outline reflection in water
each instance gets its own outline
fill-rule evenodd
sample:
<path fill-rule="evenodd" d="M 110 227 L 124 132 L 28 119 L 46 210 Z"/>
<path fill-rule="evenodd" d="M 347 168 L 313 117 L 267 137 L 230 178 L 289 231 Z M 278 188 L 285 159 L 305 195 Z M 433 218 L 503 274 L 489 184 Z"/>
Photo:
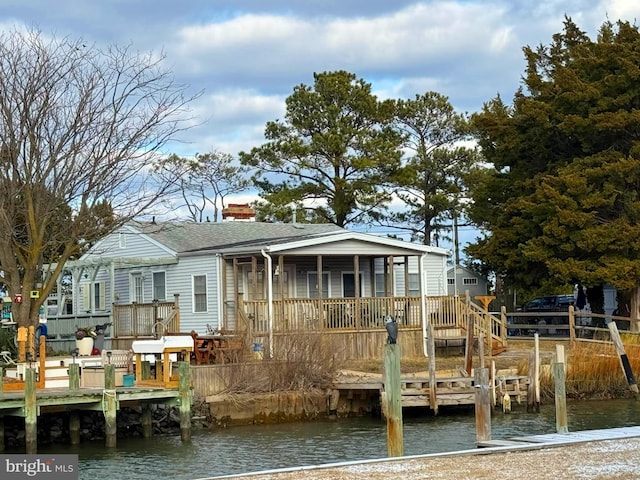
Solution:
<path fill-rule="evenodd" d="M 118 439 L 118 448 L 109 450 L 100 442 L 84 443 L 76 447 L 54 446 L 40 452 L 75 453 L 80 454 L 80 480 L 92 480 L 99 478 L 128 478 L 136 480 L 158 480 L 162 478 L 183 480 L 277 468 L 386 457 L 386 423 L 372 417 L 331 421 L 261 426 L 235 427 L 223 430 L 194 432 L 191 444 L 182 444 L 179 437 L 155 437 L 151 440 L 135 439 Z M 412 455 L 469 449 L 475 448 L 475 422 L 472 409 L 454 411 L 445 411 L 435 418 L 429 413 L 418 416 L 410 416 L 405 412 L 403 429 L 405 455 Z M 640 407 L 637 402 L 629 400 L 574 402 L 568 405 L 568 422 L 570 431 L 640 425 Z M 543 404 L 540 414 L 526 413 L 524 406 L 514 405 L 514 411 L 508 416 L 497 410 L 492 415 L 492 438 L 501 439 L 525 435 L 551 433 L 555 432 L 555 406 Z"/>

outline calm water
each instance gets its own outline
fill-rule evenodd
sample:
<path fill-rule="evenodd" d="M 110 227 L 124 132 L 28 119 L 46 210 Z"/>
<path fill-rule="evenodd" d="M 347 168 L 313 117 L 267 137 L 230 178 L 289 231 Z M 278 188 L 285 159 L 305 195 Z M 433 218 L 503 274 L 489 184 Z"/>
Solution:
<path fill-rule="evenodd" d="M 78 453 L 80 458 L 80 480 L 91 480 L 102 478 L 125 478 L 137 480 L 166 479 L 185 480 L 269 469 L 386 457 L 386 423 L 376 417 L 265 426 L 237 427 L 222 430 L 194 432 L 191 443 L 183 445 L 178 437 L 155 437 L 151 440 L 137 439 L 118 439 L 118 448 L 106 450 L 102 442 L 84 443 L 77 447 L 54 447 L 40 452 Z M 449 414 L 445 412 L 435 418 L 429 414 L 411 418 L 405 412 L 404 425 L 404 455 L 426 454 L 475 448 L 475 421 L 472 409 Z M 569 431 L 640 425 L 640 403 L 629 400 L 574 402 L 568 405 Z M 514 410 L 509 416 L 495 410 L 492 420 L 492 438 L 499 439 L 522 435 L 550 433 L 555 432 L 555 406 L 543 405 L 539 414 L 526 413 L 524 406 L 514 405 Z"/>

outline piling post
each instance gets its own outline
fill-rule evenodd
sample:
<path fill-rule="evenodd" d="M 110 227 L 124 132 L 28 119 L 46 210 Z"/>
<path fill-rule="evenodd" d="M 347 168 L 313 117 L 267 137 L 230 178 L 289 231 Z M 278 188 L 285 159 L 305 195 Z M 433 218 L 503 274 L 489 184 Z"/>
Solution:
<path fill-rule="evenodd" d="M 427 343 L 428 355 L 429 387 L 429 399 L 430 407 L 437 416 L 438 411 L 437 392 L 436 367 L 435 340 L 434 335 L 434 327 L 430 322 L 428 326 L 428 339 Z"/>
<path fill-rule="evenodd" d="M 467 375 L 471 375 L 473 360 L 474 326 L 474 316 L 469 314 L 467 324 L 467 333 L 465 349 L 465 368 Z"/>
<path fill-rule="evenodd" d="M 4 373 L 4 369 L 1 365 L 0 367 L 0 398 L 4 397 L 3 396 L 3 383 Z"/>
<path fill-rule="evenodd" d="M 491 399 L 491 405 L 494 409 L 497 404 L 497 400 L 496 391 L 497 387 L 496 378 L 496 365 L 495 360 L 491 360 L 491 373 L 490 377 L 491 387 L 490 393 Z"/>
<path fill-rule="evenodd" d="M 36 371 L 32 368 L 27 368 L 25 372 L 25 403 L 24 407 L 25 421 L 25 436 L 26 454 L 33 454 L 37 453 L 37 420 L 38 412 L 36 396 Z"/>
<path fill-rule="evenodd" d="M 556 431 L 561 434 L 568 433 L 567 407 L 566 402 L 566 378 L 564 352 L 564 345 L 556 345 L 556 361 L 553 366 L 553 371 L 555 387 L 556 426 Z"/>
<path fill-rule="evenodd" d="M 620 360 L 621 366 L 629 386 L 629 388 L 637 400 L 639 396 L 639 390 L 627 355 L 624 348 L 616 323 L 608 316 L 605 321 L 610 332 L 611 339 L 615 347 Z"/>
<path fill-rule="evenodd" d="M 80 416 L 78 412 L 74 410 L 70 412 L 69 420 L 69 424 L 70 438 L 71 445 L 78 445 L 80 442 L 80 431 L 81 427 L 80 420 Z"/>
<path fill-rule="evenodd" d="M 532 350 L 529 354 L 528 377 L 527 400 L 527 412 L 530 412 L 534 410 L 535 398 L 535 369 L 534 365 L 535 361 L 535 354 Z"/>
<path fill-rule="evenodd" d="M 386 402 L 387 437 L 388 457 L 403 456 L 403 430 L 402 407 L 400 365 L 400 349 L 398 344 L 385 344 L 383 373 L 384 375 L 384 385 Z"/>
<path fill-rule="evenodd" d="M 68 368 L 69 374 L 69 387 L 70 391 L 78 391 L 80 388 L 80 379 L 79 364 L 75 363 L 68 364 L 69 370 Z"/>
<path fill-rule="evenodd" d="M 568 310 L 569 318 L 569 331 L 570 345 L 573 349 L 576 339 L 576 331 L 575 312 L 575 308 L 571 305 Z"/>
<path fill-rule="evenodd" d="M 474 373 L 475 403 L 476 434 L 478 443 L 491 440 L 491 410 L 489 390 L 489 376 L 488 369 L 484 368 L 477 368 Z"/>
<path fill-rule="evenodd" d="M 535 402 L 536 412 L 540 412 L 540 357 L 539 338 L 539 334 L 535 332 L 534 337 L 534 345 L 535 361 L 534 365 L 535 385 Z"/>
<path fill-rule="evenodd" d="M 180 361 L 178 367 L 179 376 L 180 420 L 181 442 L 190 442 L 191 438 L 191 404 L 192 396 L 189 363 L 185 361 Z"/>
<path fill-rule="evenodd" d="M 113 364 L 108 364 L 104 366 L 104 379 L 103 404 L 103 410 L 105 418 L 105 446 L 108 448 L 115 448 L 117 441 L 117 400 L 115 386 L 115 368 Z"/>
<path fill-rule="evenodd" d="M 151 438 L 153 433 L 152 416 L 151 403 L 144 403 L 142 406 L 141 422 L 142 426 L 142 434 L 143 438 Z"/>

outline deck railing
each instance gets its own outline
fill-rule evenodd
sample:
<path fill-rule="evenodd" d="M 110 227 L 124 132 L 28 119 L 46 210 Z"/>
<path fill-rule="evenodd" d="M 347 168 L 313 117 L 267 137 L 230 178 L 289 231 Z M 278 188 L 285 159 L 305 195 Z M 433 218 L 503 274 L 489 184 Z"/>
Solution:
<path fill-rule="evenodd" d="M 180 328 L 179 315 L 175 315 L 175 306 L 174 302 L 156 302 L 152 303 L 136 303 L 120 305 L 114 303 L 113 308 L 114 337 L 122 338 L 123 337 L 146 337 L 153 336 L 157 329 L 153 326 L 157 324 L 162 324 L 165 331 L 174 332 L 179 332 Z"/>
<path fill-rule="evenodd" d="M 273 301 L 273 332 L 281 332 L 301 330 L 363 330 L 383 328 L 386 316 L 391 315 L 395 317 L 401 328 L 422 327 L 420 297 L 376 297 L 374 298 L 329 298 L 321 299 L 305 298 L 278 300 Z M 439 296 L 425 298 L 425 306 L 428 321 L 438 328 L 467 329 L 469 316 L 474 316 L 475 334 L 483 333 L 487 337 L 500 339 L 504 332 L 500 318 L 486 313 L 482 308 L 470 302 L 454 297 Z M 269 331 L 269 319 L 268 304 L 267 300 L 248 301 L 244 300 L 244 310 L 251 323 L 251 328 L 254 334 L 264 334 Z"/>
<path fill-rule="evenodd" d="M 321 330 L 325 329 L 342 330 L 364 330 L 383 327 L 385 319 L 388 315 L 394 316 L 401 327 L 413 326 L 417 327 L 421 325 L 420 308 L 420 297 L 376 297 L 374 298 L 302 298 L 278 300 L 273 301 L 273 310 L 272 315 L 274 332 L 281 332 L 301 330 Z M 244 310 L 251 324 L 251 328 L 254 334 L 263 334 L 269 331 L 269 306 L 266 300 L 249 301 L 244 300 Z"/>

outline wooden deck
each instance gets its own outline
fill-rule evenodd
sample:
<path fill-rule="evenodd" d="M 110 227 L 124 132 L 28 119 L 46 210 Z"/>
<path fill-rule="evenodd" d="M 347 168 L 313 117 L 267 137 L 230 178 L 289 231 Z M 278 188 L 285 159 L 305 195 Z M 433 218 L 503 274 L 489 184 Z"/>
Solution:
<path fill-rule="evenodd" d="M 515 437 L 510 439 L 500 440 L 490 440 L 477 443 L 479 447 L 529 447 L 539 448 L 547 446 L 559 446 L 585 442 L 620 439 L 627 438 L 640 437 L 640 426 L 627 427 L 570 432 L 562 434 L 557 433 Z"/>
<path fill-rule="evenodd" d="M 437 374 L 435 380 L 436 406 L 458 406 L 475 404 L 475 387 L 473 378 L 464 376 L 445 376 Z M 401 383 L 402 407 L 431 407 L 430 396 L 430 381 L 428 377 L 418 376 L 402 376 Z M 348 397 L 360 392 L 360 393 L 376 391 L 380 396 L 384 390 L 384 385 L 381 375 L 360 376 L 356 375 L 352 376 L 339 376 L 334 383 L 334 389 L 344 392 Z M 528 379 L 522 376 L 513 375 L 500 378 L 503 383 L 503 387 L 510 396 L 513 402 L 520 403 L 524 401 L 526 404 Z M 505 392 L 503 389 L 502 394 L 496 394 L 497 400 L 500 401 Z"/>

